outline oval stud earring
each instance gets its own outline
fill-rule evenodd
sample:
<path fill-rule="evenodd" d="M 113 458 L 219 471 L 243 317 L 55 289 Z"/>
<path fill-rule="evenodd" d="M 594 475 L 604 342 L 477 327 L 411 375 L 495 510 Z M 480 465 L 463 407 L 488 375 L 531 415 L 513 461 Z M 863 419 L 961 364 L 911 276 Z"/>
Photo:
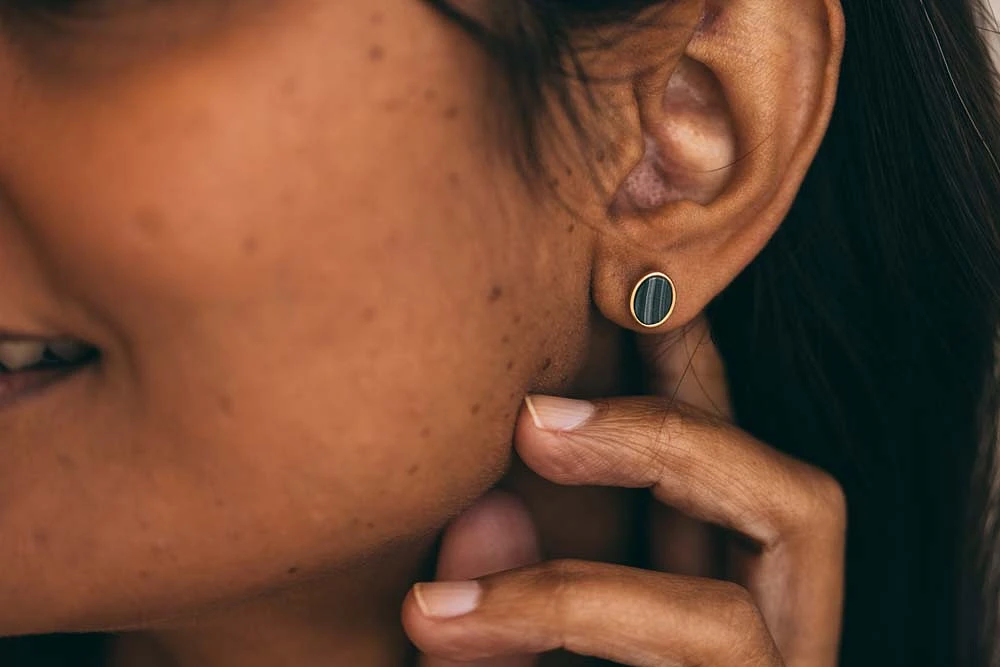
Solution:
<path fill-rule="evenodd" d="M 666 274 L 659 272 L 652 272 L 642 278 L 634 288 L 631 297 L 631 312 L 636 321 L 645 328 L 656 328 L 664 324 L 672 315 L 676 301 L 674 283 Z"/>

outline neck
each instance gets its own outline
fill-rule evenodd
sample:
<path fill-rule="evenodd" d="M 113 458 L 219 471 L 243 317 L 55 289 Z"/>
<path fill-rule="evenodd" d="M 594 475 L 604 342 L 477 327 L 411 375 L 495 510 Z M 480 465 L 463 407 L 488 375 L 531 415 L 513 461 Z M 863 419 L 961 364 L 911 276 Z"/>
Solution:
<path fill-rule="evenodd" d="M 357 665 L 361 667 L 396 667 L 406 663 L 411 650 L 399 622 L 401 602 L 413 582 L 427 577 L 431 543 L 425 542 L 367 562 L 361 566 L 303 581 L 292 588 L 165 627 L 121 636 L 110 664 L 116 667 L 322 667 L 338 665 Z"/>

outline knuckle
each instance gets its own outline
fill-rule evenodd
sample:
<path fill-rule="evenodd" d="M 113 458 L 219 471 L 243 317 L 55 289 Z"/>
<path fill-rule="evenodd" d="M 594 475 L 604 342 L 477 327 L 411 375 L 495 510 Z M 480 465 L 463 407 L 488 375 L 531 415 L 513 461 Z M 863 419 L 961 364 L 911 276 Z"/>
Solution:
<path fill-rule="evenodd" d="M 553 640 L 561 647 L 565 647 L 573 625 L 574 594 L 591 573 L 587 563 L 570 559 L 561 559 L 547 562 L 539 566 L 536 572 L 540 590 L 544 591 L 540 613 L 548 620 L 545 624 Z"/>
<path fill-rule="evenodd" d="M 843 488 L 833 476 L 821 471 L 815 483 L 816 495 L 825 515 L 838 527 L 846 528 L 846 524 L 848 509 L 847 498 Z"/>
<path fill-rule="evenodd" d="M 812 531 L 818 530 L 828 534 L 835 533 L 839 534 L 846 531 L 847 512 L 847 499 L 842 487 L 833 476 L 819 469 L 813 468 L 809 481 L 809 525 Z"/>
<path fill-rule="evenodd" d="M 587 578 L 588 574 L 587 564 L 581 561 L 569 559 L 560 559 L 544 563 L 537 569 L 537 575 L 550 600 L 555 603 L 565 599 L 570 591 L 575 590 L 581 582 Z"/>
<path fill-rule="evenodd" d="M 773 655 L 776 650 L 765 620 L 751 593 L 746 589 L 735 584 L 722 583 L 717 593 L 720 598 L 714 618 L 716 636 L 721 640 L 716 643 L 723 655 L 717 657 L 733 664 L 767 664 L 763 657 Z"/>
<path fill-rule="evenodd" d="M 757 605 L 750 592 L 745 588 L 734 583 L 722 582 L 719 593 L 722 599 L 722 607 L 721 621 L 729 628 L 745 628 L 752 627 L 759 623 L 761 618 Z"/>
<path fill-rule="evenodd" d="M 805 465 L 803 472 L 795 477 L 789 501 L 786 506 L 784 523 L 786 528 L 782 537 L 797 536 L 802 534 L 814 536 L 841 535 L 846 532 L 847 514 L 847 499 L 842 487 L 834 477 L 821 469 Z"/>

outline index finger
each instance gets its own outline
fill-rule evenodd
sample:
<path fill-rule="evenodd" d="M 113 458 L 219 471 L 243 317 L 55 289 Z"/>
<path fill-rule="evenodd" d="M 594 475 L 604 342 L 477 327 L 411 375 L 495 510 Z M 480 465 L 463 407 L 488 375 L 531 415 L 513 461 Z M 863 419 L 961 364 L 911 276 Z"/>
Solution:
<path fill-rule="evenodd" d="M 840 487 L 828 474 L 764 445 L 730 424 L 686 405 L 656 398 L 621 399 L 589 403 L 548 397 L 531 397 L 518 427 L 515 444 L 523 460 L 541 476 L 561 484 L 649 488 L 657 499 L 690 515 L 740 533 L 757 545 L 759 555 L 751 565 L 748 586 L 757 600 L 789 665 L 828 666 L 836 665 L 841 618 L 846 507 Z"/>

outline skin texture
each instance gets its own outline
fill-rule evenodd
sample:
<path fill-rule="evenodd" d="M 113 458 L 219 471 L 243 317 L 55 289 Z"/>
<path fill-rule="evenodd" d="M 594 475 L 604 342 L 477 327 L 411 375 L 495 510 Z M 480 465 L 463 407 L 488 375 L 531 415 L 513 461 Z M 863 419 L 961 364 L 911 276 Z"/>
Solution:
<path fill-rule="evenodd" d="M 718 17 L 701 1 L 675 3 L 656 30 L 644 31 L 589 64 L 618 83 L 599 89 L 614 146 L 595 186 L 585 170 L 593 155 L 545 155 L 548 169 L 563 169 L 557 192 L 535 197 L 509 161 L 508 140 L 493 122 L 503 110 L 486 84 L 499 76 L 478 45 L 416 0 L 377 0 L 363 4 L 314 0 L 131 2 L 98 2 L 70 18 L 30 18 L 5 9 L 0 47 L 0 329 L 17 335 L 82 339 L 101 349 L 100 364 L 41 395 L 0 411 L 5 459 L 0 471 L 0 634 L 149 628 L 173 664 L 361 664 L 398 664 L 405 649 L 396 615 L 404 592 L 420 575 L 436 533 L 505 474 L 521 398 L 567 388 L 586 362 L 594 328 L 634 329 L 626 301 L 634 282 L 653 266 L 669 271 L 684 296 L 664 332 L 685 326 L 753 258 L 780 222 L 823 133 L 833 97 L 840 46 L 835 11 L 818 0 L 781 13 L 770 0 L 742 0 Z M 621 205 L 622 184 L 651 160 L 650 139 L 672 160 L 660 197 Z M 749 156 L 720 178 L 713 158 Z"/>
<path fill-rule="evenodd" d="M 4 533 L 23 548 L 3 554 L 8 573 L 2 594 L 20 611 L 0 620 L 2 630 L 42 630 L 56 598 L 93 614 L 95 601 L 87 593 L 115 582 L 133 601 L 102 598 L 102 623 L 128 620 L 134 599 L 163 599 L 163 614 L 183 598 L 238 591 L 297 569 L 348 563 L 401 537 L 420 537 L 498 478 L 506 463 L 515 410 L 528 386 L 552 386 L 580 356 L 581 343 L 554 351 L 553 338 L 581 328 L 587 310 L 579 271 L 561 275 L 547 256 L 568 234 L 567 223 L 529 206 L 513 175 L 490 167 L 491 149 L 476 120 L 485 114 L 483 95 L 465 83 L 486 66 L 475 47 L 417 2 L 382 2 L 362 12 L 344 3 L 295 2 L 197 10 L 188 2 L 70 27 L 69 45 L 26 28 L 23 46 L 7 42 L 3 62 L 3 174 L 7 193 L 2 229 L 4 329 L 44 334 L 71 333 L 103 349 L 103 367 L 53 395 L 0 416 L 10 459 L 2 472 Z M 45 563 L 74 559 L 77 575 L 39 582 Z M 176 33 L 147 47 L 133 37 L 160 25 L 176 26 Z M 559 305 L 559 330 L 541 331 L 545 313 Z M 317 58 L 333 34 L 339 47 L 327 58 Z M 86 624 L 67 607 L 61 624 Z M 244 551 L 268 555 L 246 563 Z M 394 489 L 377 500 L 369 489 Z"/>

